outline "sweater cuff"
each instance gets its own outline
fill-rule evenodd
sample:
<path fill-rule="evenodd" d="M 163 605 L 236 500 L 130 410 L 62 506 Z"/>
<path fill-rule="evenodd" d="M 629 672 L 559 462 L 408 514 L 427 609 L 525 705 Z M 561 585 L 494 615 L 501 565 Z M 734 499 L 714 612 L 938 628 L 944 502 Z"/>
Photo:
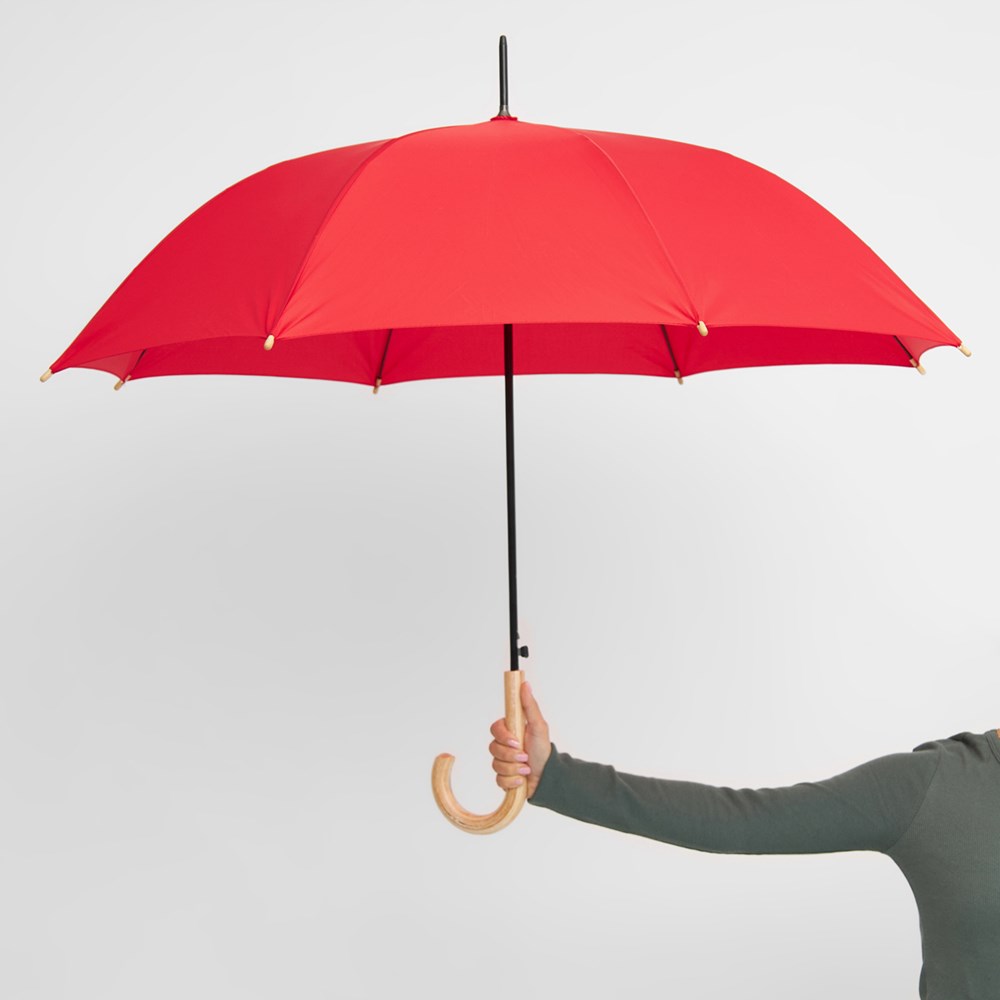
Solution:
<path fill-rule="evenodd" d="M 565 769 L 564 755 L 559 752 L 554 742 L 550 742 L 550 753 L 542 772 L 541 778 L 532 796 L 526 801 L 530 804 L 550 808 L 558 799 L 558 792 Z"/>

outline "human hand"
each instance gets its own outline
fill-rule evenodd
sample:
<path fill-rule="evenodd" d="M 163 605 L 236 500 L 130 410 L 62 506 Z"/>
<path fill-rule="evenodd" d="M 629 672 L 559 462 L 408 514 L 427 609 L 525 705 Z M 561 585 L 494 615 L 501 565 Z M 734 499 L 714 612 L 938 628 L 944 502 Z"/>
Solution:
<path fill-rule="evenodd" d="M 497 774 L 496 783 L 505 790 L 521 785 L 527 779 L 527 798 L 531 798 L 541 778 L 542 772 L 550 754 L 551 748 L 548 726 L 534 697 L 528 682 L 523 681 L 520 688 L 521 702 L 525 713 L 526 723 L 523 747 L 517 743 L 515 735 L 508 730 L 505 718 L 498 719 L 489 727 L 494 739 L 488 748 L 494 759 L 492 765 Z"/>

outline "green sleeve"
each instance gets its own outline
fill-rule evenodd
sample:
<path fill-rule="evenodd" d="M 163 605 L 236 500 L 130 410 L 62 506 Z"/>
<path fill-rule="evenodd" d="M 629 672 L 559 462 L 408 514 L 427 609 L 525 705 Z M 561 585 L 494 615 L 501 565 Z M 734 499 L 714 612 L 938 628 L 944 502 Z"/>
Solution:
<path fill-rule="evenodd" d="M 616 771 L 612 766 L 580 760 L 558 750 L 554 743 L 537 788 L 528 802 L 589 823 L 701 851 L 740 854 L 792 854 L 866 850 L 886 852 L 902 837 L 915 817 L 937 771 L 942 752 L 937 745 L 877 758 L 831 778 L 784 787 L 739 790 L 687 781 L 638 776 Z"/>

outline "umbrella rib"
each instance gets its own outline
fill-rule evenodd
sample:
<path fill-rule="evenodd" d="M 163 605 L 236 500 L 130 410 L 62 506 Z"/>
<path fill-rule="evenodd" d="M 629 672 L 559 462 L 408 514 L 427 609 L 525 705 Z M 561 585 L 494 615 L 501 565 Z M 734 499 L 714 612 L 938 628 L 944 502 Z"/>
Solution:
<path fill-rule="evenodd" d="M 340 187 L 315 231 L 300 262 L 295 278 L 291 284 L 282 304 L 270 326 L 269 334 L 279 328 L 284 314 L 301 283 L 307 266 L 319 237 L 342 202 L 368 165 L 389 148 L 409 136 L 403 135 L 382 142 L 378 147 L 370 152 L 357 166 L 344 184 Z"/>
<path fill-rule="evenodd" d="M 131 378 L 143 356 L 146 352 L 147 348 L 140 349 L 140 351 L 138 356 L 126 374 L 115 384 L 114 388 L 116 391 L 122 388 Z"/>
<path fill-rule="evenodd" d="M 664 338 L 671 361 L 673 367 L 674 375 L 679 384 L 683 384 L 683 378 L 677 364 L 676 360 L 668 334 L 666 326 L 660 323 L 660 328 L 663 334 Z"/>
<path fill-rule="evenodd" d="M 573 130 L 575 134 L 581 136 L 603 155 L 619 177 L 642 214 L 660 249 L 668 265 L 687 299 L 692 319 L 696 324 L 703 320 L 695 306 L 693 298 L 682 277 L 658 230 L 652 220 L 645 206 L 629 181 L 617 163 L 605 149 L 585 132 Z"/>
<path fill-rule="evenodd" d="M 910 351 L 903 343 L 899 336 L 893 335 L 896 341 L 906 354 L 911 365 L 921 374 L 925 374 L 923 367 L 917 360 Z"/>
<path fill-rule="evenodd" d="M 143 348 L 140 352 L 135 362 L 129 372 L 129 378 L 133 375 L 147 350 L 147 348 Z"/>
<path fill-rule="evenodd" d="M 387 335 L 373 389 L 373 393 L 377 393 L 382 381 L 382 376 L 387 353 L 393 330 L 390 328 L 387 333 Z"/>

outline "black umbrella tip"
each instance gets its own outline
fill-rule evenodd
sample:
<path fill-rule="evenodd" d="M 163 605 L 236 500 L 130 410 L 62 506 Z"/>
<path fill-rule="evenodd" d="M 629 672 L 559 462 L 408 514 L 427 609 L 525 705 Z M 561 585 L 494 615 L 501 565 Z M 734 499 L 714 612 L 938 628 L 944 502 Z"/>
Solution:
<path fill-rule="evenodd" d="M 508 85 L 507 62 L 507 40 L 506 35 L 501 35 L 499 41 L 499 72 L 500 94 L 500 106 L 497 118 L 510 118 L 511 117 L 508 107 Z"/>

